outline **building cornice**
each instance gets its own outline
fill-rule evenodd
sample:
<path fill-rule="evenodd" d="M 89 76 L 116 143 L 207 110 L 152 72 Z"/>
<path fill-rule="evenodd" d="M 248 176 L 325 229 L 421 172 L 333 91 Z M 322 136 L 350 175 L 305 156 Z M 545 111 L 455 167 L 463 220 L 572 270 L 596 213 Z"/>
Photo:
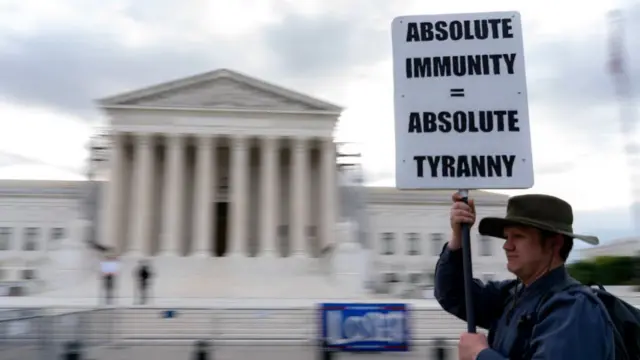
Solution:
<path fill-rule="evenodd" d="M 113 110 L 147 112 L 161 111 L 167 113 L 182 113 L 186 112 L 210 114 L 221 115 L 236 114 L 240 115 L 244 114 L 275 115 L 307 115 L 323 117 L 330 119 L 334 119 L 340 116 L 341 112 L 318 110 L 290 110 L 268 109 L 250 109 L 228 108 L 206 108 L 192 107 L 162 106 L 136 105 L 105 105 L 101 108 L 108 111 Z"/>
<path fill-rule="evenodd" d="M 70 181 L 48 180 L 0 180 L 0 196 L 7 197 L 35 197 L 76 198 L 84 196 L 87 190 L 87 181 Z"/>
<path fill-rule="evenodd" d="M 452 195 L 454 191 L 438 190 L 401 190 L 391 187 L 367 187 L 367 203 L 372 204 L 392 204 L 423 205 L 450 205 Z M 500 194 L 487 191 L 478 191 L 470 191 L 470 197 L 473 198 L 476 204 L 482 206 L 506 206 L 508 199 L 508 195 Z"/>
<path fill-rule="evenodd" d="M 253 87 L 262 91 L 280 96 L 317 109 L 339 114 L 344 110 L 343 107 L 272 83 L 248 75 L 240 72 L 228 69 L 218 69 L 212 71 L 169 81 L 139 89 L 97 100 L 98 105 L 104 109 L 117 105 L 124 105 L 147 98 L 163 94 L 171 93 L 175 93 L 194 85 L 203 84 L 219 79 L 227 79 Z"/>

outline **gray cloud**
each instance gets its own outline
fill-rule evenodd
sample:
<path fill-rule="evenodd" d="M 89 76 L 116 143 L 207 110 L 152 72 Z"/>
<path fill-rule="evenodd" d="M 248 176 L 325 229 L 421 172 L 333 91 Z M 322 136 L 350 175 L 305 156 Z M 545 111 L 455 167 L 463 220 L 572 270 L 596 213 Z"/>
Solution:
<path fill-rule="evenodd" d="M 187 44 L 166 44 L 162 46 L 138 49 L 126 48 L 116 38 L 97 32 L 86 32 L 73 29 L 54 29 L 31 37 L 13 38 L 13 51 L 0 54 L 0 67 L 3 73 L 3 80 L 0 84 L 0 94 L 27 103 L 49 106 L 70 113 L 91 116 L 94 110 L 93 100 L 113 93 L 148 85 L 174 77 L 189 75 L 195 72 L 209 70 L 232 62 L 241 63 L 239 59 L 240 44 L 217 42 L 212 45 L 218 52 Z"/>
<path fill-rule="evenodd" d="M 282 22 L 264 30 L 266 43 L 278 60 L 276 64 L 277 70 L 295 78 L 303 77 L 320 78 L 324 76 L 330 77 L 348 75 L 350 69 L 360 65 L 369 65 L 388 57 L 390 45 L 387 32 L 380 29 L 371 29 L 363 26 L 353 19 L 332 15 L 324 17 L 313 17 L 297 14 L 291 14 Z"/>
<path fill-rule="evenodd" d="M 143 86 L 221 67 L 229 67 L 312 93 L 314 88 L 339 89 L 347 76 L 354 76 L 359 65 L 370 65 L 391 56 L 389 25 L 393 10 L 386 0 L 357 0 L 350 7 L 355 10 L 350 13 L 334 11 L 322 16 L 303 15 L 286 8 L 281 9 L 286 15 L 283 20 L 245 38 L 229 40 L 212 38 L 207 46 L 172 37 L 160 45 L 140 48 L 125 47 L 116 36 L 97 29 L 78 29 L 71 24 L 66 28 L 49 28 L 31 36 L 3 35 L 3 40 L 9 43 L 11 51 L 0 50 L 0 66 L 3 80 L 0 84 L 0 95 L 24 102 L 54 107 L 63 111 L 89 117 L 95 117 L 94 99 Z M 606 34 L 602 31 L 579 38 L 529 39 L 526 47 L 530 101 L 533 109 L 537 103 L 553 106 L 568 128 L 575 130 L 571 135 L 583 134 L 585 142 L 611 142 L 618 130 L 617 113 L 605 114 L 606 118 L 593 117 L 593 107 L 613 103 L 612 85 L 605 68 L 607 55 Z M 164 31 L 168 28 L 178 29 L 202 9 L 199 0 L 194 0 L 187 10 L 181 10 L 164 0 L 149 8 L 138 4 L 126 10 L 132 18 Z M 631 59 L 640 54 L 640 38 L 627 38 Z M 640 19 L 640 11 L 636 7 L 628 17 Z M 632 27 L 627 33 L 640 30 L 640 26 L 629 21 Z M 637 62 L 630 61 L 636 74 L 640 68 Z M 258 66 L 252 60 L 263 57 Z M 539 121 L 533 111 L 532 120 Z"/>
<path fill-rule="evenodd" d="M 281 23 L 265 30 L 265 40 L 269 47 L 278 58 L 277 66 L 279 71 L 289 73 L 295 77 L 302 75 L 311 76 L 335 71 L 340 73 L 345 70 L 343 65 L 349 62 L 348 46 L 351 42 L 349 30 L 349 21 L 345 19 L 334 18 L 322 19 L 291 15 Z"/>
<path fill-rule="evenodd" d="M 590 37 L 568 40 L 563 38 L 547 39 L 543 42 L 539 42 L 527 48 L 526 58 L 530 90 L 529 93 L 530 101 L 552 103 L 559 106 L 572 108 L 577 104 L 600 104 L 612 101 L 613 95 L 611 81 L 606 71 L 606 66 L 605 62 L 607 58 L 606 38 L 604 34 L 598 33 Z"/>
<path fill-rule="evenodd" d="M 535 166 L 535 171 L 536 175 L 559 175 L 564 174 L 573 170 L 576 166 L 576 162 L 572 161 L 563 162 L 544 164 L 539 166 Z"/>
<path fill-rule="evenodd" d="M 634 236 L 639 234 L 634 234 L 634 226 L 631 214 L 631 206 L 627 207 L 621 207 L 583 211 L 576 211 L 574 215 L 574 231 L 584 234 L 589 234 L 598 236 L 603 243 L 622 238 Z M 583 248 L 588 246 L 581 243 L 576 245 Z"/>
<path fill-rule="evenodd" d="M 621 128 L 621 121 L 629 121 L 630 116 L 621 119 L 616 98 L 614 81 L 609 70 L 609 32 L 607 20 L 604 13 L 602 21 L 580 37 L 564 38 L 562 36 L 554 38 L 534 39 L 527 42 L 526 57 L 529 94 L 529 99 L 532 105 L 543 104 L 548 107 L 552 107 L 562 120 L 559 124 L 574 136 L 582 137 L 585 142 L 598 142 L 600 146 L 614 145 Z M 634 60 L 640 56 L 640 38 L 630 36 L 640 31 L 640 6 L 633 6 L 625 12 L 626 19 L 625 41 L 627 59 L 626 64 L 631 84 L 640 83 L 640 63 Z M 594 110 L 600 110 L 606 106 L 610 106 L 611 112 L 594 114 Z"/>
<path fill-rule="evenodd" d="M 6 51 L 0 47 L 0 66 L 4 78 L 0 85 L 0 95 L 25 103 L 49 106 L 70 113 L 91 117 L 95 116 L 93 99 L 175 78 L 223 67 L 228 67 L 289 86 L 301 87 L 302 92 L 334 82 L 337 87 L 354 66 L 372 63 L 388 56 L 390 45 L 385 25 L 382 30 L 368 27 L 366 19 L 332 15 L 314 17 L 289 12 L 284 20 L 247 37 L 224 40 L 212 37 L 207 45 L 179 40 L 179 35 L 173 36 L 160 45 L 138 48 L 124 46 L 117 36 L 98 29 L 79 29 L 70 24 L 65 28 L 46 28 L 32 36 L 15 36 L 4 34 L 2 40 L 9 44 Z M 193 0 L 193 10 L 181 11 L 167 2 L 155 2 L 151 9 L 135 4 L 126 10 L 127 15 L 151 28 L 167 33 L 167 29 L 184 29 L 190 18 L 203 9 L 197 0 Z M 378 16 L 388 8 L 380 1 L 360 1 L 372 16 Z M 259 66 L 254 66 L 256 58 L 262 59 Z"/>

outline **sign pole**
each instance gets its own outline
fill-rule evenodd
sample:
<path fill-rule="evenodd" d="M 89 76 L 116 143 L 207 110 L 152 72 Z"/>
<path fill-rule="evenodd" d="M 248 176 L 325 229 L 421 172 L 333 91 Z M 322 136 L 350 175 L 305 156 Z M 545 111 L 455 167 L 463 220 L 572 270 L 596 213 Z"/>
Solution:
<path fill-rule="evenodd" d="M 465 301 L 467 325 L 467 333 L 476 333 L 475 312 L 473 294 L 472 290 L 473 282 L 471 247 L 470 224 L 462 224 L 462 240 L 463 262 L 464 289 L 465 295 Z M 463 202 L 468 203 L 468 190 L 461 190 L 457 191 L 461 197 Z"/>

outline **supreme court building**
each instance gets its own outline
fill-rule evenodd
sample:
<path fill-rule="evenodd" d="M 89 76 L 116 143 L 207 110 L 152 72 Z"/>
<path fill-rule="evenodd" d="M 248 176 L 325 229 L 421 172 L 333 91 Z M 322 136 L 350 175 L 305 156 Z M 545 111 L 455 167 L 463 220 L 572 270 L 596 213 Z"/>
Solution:
<path fill-rule="evenodd" d="M 223 69 L 103 99 L 100 104 L 110 120 L 111 149 L 107 190 L 105 194 L 101 238 L 103 244 L 117 249 L 117 253 L 138 256 L 168 255 L 212 257 L 315 256 L 331 241 L 337 212 L 336 154 L 333 133 L 342 108 L 229 70 Z"/>
<path fill-rule="evenodd" d="M 359 187 L 357 193 L 346 192 L 342 180 L 346 174 L 337 166 L 337 149 L 332 136 L 342 109 L 335 105 L 229 70 L 223 69 L 142 89 L 98 101 L 108 120 L 108 159 L 95 181 L 0 180 L 0 281 L 28 283 L 39 289 L 50 270 L 45 267 L 64 238 L 83 242 L 94 237 L 75 225 L 87 216 L 83 207 L 91 186 L 98 185 L 97 217 L 89 221 L 97 228 L 98 243 L 112 248 L 122 264 L 118 290 L 123 297 L 133 296 L 134 280 L 131 275 L 141 257 L 150 261 L 157 275 L 153 288 L 156 297 L 249 298 L 274 297 L 342 298 L 347 292 L 334 275 L 354 273 L 338 267 L 344 236 L 344 215 L 350 211 L 350 196 L 355 194 L 363 214 L 366 245 L 367 279 L 379 285 L 369 289 L 384 296 L 396 296 L 431 284 L 434 268 L 450 231 L 448 217 L 451 200 L 450 191 L 403 191 L 389 187 Z M 503 241 L 481 236 L 474 231 L 472 239 L 474 273 L 485 279 L 510 277 L 504 266 Z M 46 296 L 98 298 L 99 264 L 92 264 L 83 281 L 73 281 L 72 288 L 49 290 Z M 504 215 L 507 195 L 475 190 L 472 195 L 479 217 Z M 90 264 L 101 254 L 85 253 Z"/>

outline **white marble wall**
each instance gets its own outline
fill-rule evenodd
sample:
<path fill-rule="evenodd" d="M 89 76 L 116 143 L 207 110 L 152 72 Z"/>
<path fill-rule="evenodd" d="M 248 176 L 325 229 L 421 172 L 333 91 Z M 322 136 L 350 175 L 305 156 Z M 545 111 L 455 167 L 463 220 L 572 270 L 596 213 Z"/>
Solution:
<path fill-rule="evenodd" d="M 384 283 L 386 274 L 394 274 L 401 284 L 393 286 L 393 292 L 399 292 L 409 287 L 411 274 L 420 274 L 419 285 L 429 285 L 432 281 L 433 274 L 441 249 L 450 236 L 449 213 L 449 207 L 447 203 L 429 205 L 415 204 L 374 204 L 369 206 L 369 213 L 371 229 L 370 238 L 373 248 L 372 252 L 374 267 L 380 281 Z M 504 279 L 513 277 L 506 269 L 506 258 L 502 249 L 503 240 L 494 238 L 482 239 L 475 225 L 471 232 L 472 256 L 475 277 L 482 279 Z M 477 209 L 479 218 L 487 216 L 504 216 L 504 206 L 485 206 L 479 205 Z M 419 253 L 415 255 L 408 254 L 409 241 L 407 239 L 409 232 L 417 235 L 419 239 Z M 385 254 L 385 233 L 393 233 L 393 254 Z M 441 240 L 436 244 L 434 239 L 437 235 Z M 482 243 L 488 241 L 487 245 Z"/>
<path fill-rule="evenodd" d="M 23 280 L 23 270 L 34 270 L 34 277 L 39 278 L 38 269 L 42 263 L 46 261 L 47 255 L 51 247 L 55 247 L 54 230 L 61 233 L 57 235 L 63 237 L 70 236 L 71 226 L 77 219 L 79 215 L 79 204 L 78 199 L 61 197 L 38 197 L 17 196 L 13 197 L 3 197 L 0 203 L 0 229 L 10 229 L 8 250 L 0 250 L 0 281 L 12 281 Z M 25 245 L 28 236 L 27 232 L 28 228 L 37 229 L 34 238 L 36 242 L 34 250 L 26 250 Z"/>

